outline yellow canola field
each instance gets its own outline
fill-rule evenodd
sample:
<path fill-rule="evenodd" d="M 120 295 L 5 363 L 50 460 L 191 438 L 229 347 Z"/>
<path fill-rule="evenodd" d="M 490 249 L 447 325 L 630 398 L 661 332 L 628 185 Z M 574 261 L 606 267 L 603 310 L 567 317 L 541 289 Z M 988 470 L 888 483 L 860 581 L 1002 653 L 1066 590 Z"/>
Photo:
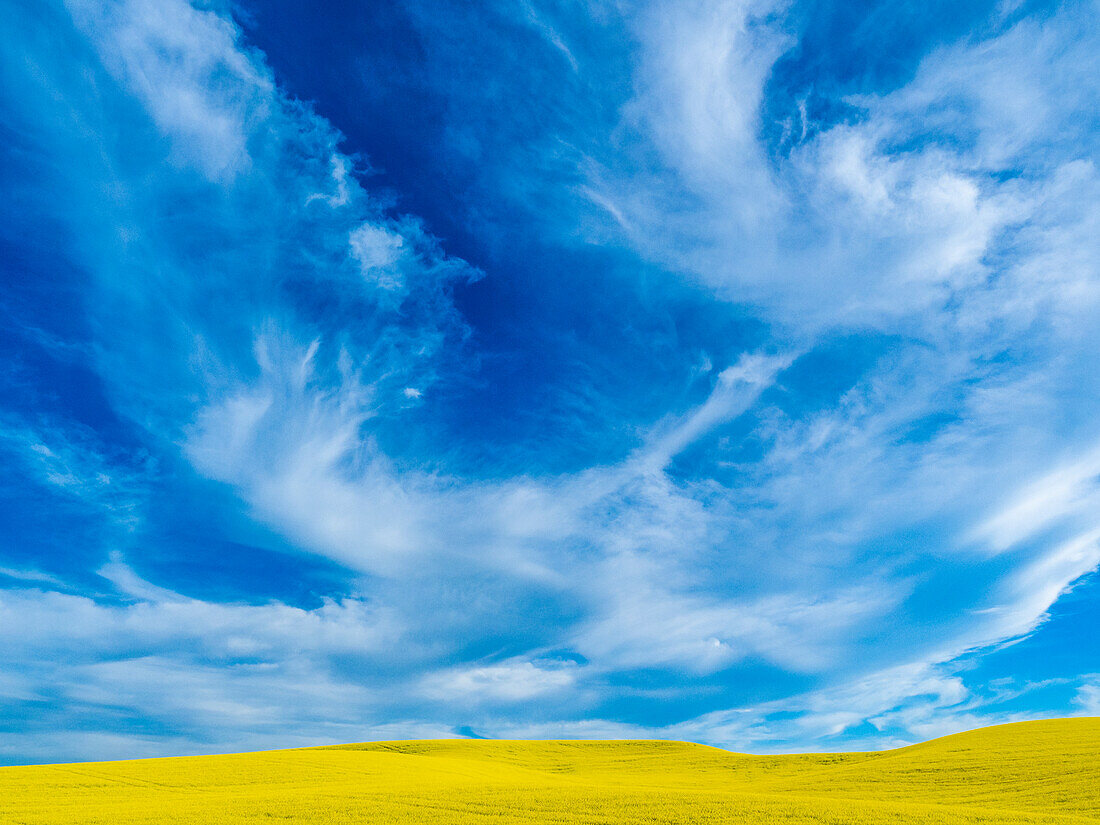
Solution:
<path fill-rule="evenodd" d="M 773 823 L 777 825 L 911 823 L 1100 823 L 1100 718 L 1077 718 L 997 726 L 886 752 L 769 756 L 748 756 L 690 743 L 657 741 L 492 741 L 458 740 L 393 742 L 215 756 L 0 768 L 0 821 L 6 825 L 180 823 L 425 823 L 647 823 Z"/>

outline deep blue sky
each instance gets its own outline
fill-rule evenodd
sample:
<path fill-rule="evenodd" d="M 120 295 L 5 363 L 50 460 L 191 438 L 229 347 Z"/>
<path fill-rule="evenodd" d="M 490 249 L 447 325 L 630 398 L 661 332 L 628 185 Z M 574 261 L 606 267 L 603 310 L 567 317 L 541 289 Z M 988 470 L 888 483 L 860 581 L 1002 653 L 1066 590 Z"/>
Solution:
<path fill-rule="evenodd" d="M 750 751 L 880 748 L 1012 719 L 1100 712 L 1100 587 L 1092 577 L 1100 558 L 1099 179 L 1100 19 L 1091 3 L 427 2 L 6 1 L 0 72 L 0 353 L 0 621 L 0 761 L 8 763 L 206 752 L 384 738 L 449 736 L 685 738 Z"/>

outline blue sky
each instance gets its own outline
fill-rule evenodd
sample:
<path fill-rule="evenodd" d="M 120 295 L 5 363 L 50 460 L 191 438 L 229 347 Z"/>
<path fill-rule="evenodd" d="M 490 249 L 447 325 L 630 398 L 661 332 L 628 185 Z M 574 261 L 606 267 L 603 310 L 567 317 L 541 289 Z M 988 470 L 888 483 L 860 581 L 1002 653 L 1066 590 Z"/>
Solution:
<path fill-rule="evenodd" d="M 1100 8 L 1094 3 L 952 2 L 396 2 L 6 0 L 0 78 L 2 292 L 0 334 L 0 761 L 11 763 L 226 751 L 404 737 L 652 737 L 686 739 L 755 752 L 889 747 L 972 727 L 1026 718 L 1100 713 L 1100 423 L 1100 325 Z"/>

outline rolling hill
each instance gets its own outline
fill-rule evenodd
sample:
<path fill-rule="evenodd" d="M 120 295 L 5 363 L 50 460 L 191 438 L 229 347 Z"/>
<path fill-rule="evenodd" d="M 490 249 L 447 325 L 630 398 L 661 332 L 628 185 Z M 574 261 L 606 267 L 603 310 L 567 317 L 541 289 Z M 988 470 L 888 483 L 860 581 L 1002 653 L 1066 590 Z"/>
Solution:
<path fill-rule="evenodd" d="M 829 823 L 1100 823 L 1100 718 L 1078 718 L 999 725 L 884 752 L 770 756 L 743 755 L 691 743 L 660 741 L 544 741 L 458 740 L 387 742 L 230 755 L 0 768 L 0 821 L 13 825 L 177 823 L 596 823 Z"/>

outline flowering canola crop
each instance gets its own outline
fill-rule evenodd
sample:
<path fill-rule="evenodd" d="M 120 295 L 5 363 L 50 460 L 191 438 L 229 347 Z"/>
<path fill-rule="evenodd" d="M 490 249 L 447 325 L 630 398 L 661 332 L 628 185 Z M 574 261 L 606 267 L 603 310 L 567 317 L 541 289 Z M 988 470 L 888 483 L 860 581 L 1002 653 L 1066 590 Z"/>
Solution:
<path fill-rule="evenodd" d="M 141 823 L 475 823 L 502 825 L 506 823 L 751 823 L 847 825 L 965 823 L 1100 823 L 1100 718 L 1076 718 L 997 726 L 886 752 L 769 756 L 749 756 L 689 743 L 660 741 L 516 741 L 456 740 L 389 742 L 230 755 L 0 768 L 0 821 L 8 825 L 134 825 Z"/>

